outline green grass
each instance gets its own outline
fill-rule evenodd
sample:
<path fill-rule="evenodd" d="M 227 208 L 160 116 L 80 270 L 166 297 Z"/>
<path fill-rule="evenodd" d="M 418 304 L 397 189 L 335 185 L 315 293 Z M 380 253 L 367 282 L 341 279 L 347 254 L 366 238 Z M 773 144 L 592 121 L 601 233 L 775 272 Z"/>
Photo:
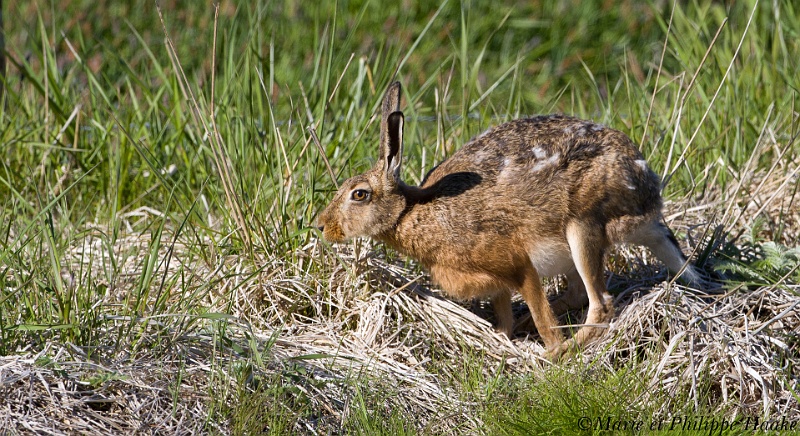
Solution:
<path fill-rule="evenodd" d="M 316 236 L 311 226 L 336 186 L 308 130 L 314 128 L 338 180 L 368 168 L 376 155 L 378 131 L 373 118 L 386 85 L 395 78 L 403 82 L 406 117 L 405 180 L 418 183 L 427 170 L 488 126 L 523 115 L 557 111 L 597 120 L 630 135 L 665 182 L 667 199 L 700 198 L 710 191 L 751 186 L 754 171 L 792 171 L 799 157 L 797 112 L 800 11 L 792 1 L 690 2 L 591 2 L 380 2 L 376 1 L 223 3 L 215 30 L 214 8 L 191 1 L 162 2 L 163 26 L 152 1 L 116 2 L 105 0 L 58 2 L 4 2 L 8 65 L 0 123 L 0 356 L 46 351 L 55 344 L 74 347 L 99 362 L 171 355 L 185 337 L 213 337 L 214 357 L 208 361 L 214 377 L 204 403 L 212 411 L 205 431 L 282 434 L 310 421 L 341 431 L 364 434 L 438 431 L 391 404 L 394 384 L 376 382 L 369 373 L 358 373 L 342 382 L 353 411 L 344 418 L 328 412 L 313 399 L 313 377 L 275 356 L 242 325 L 258 324 L 258 312 L 230 322 L 231 305 L 210 304 L 210 299 L 231 300 L 261 273 L 276 267 L 326 284 L 335 264 L 351 269 L 328 248 L 308 259 L 301 249 Z M 647 387 L 635 380 L 642 363 L 589 370 L 556 367 L 542 375 L 484 374 L 479 356 L 467 356 L 462 378 L 450 380 L 455 395 L 473 401 L 486 427 L 469 431 L 511 434 L 544 431 L 570 434 L 580 416 L 652 417 L 659 413 L 697 415 L 722 414 L 719 403 L 692 408 L 673 399 L 639 401 Z M 797 222 L 782 221 L 796 210 L 796 185 L 751 240 L 796 245 Z M 279 290 L 294 300 L 287 312 L 309 317 L 340 317 L 330 295 L 307 296 L 296 288 Z M 781 264 L 756 265 L 742 280 L 774 283 L 784 275 L 797 282 L 797 254 L 772 245 Z M 712 218 L 730 230 L 751 227 L 752 222 L 730 214 Z M 229 257 L 244 265 L 240 271 L 204 275 Z M 669 410 L 655 410 L 658 402 L 671 404 Z M 97 251 L 76 249 L 94 243 Z"/>
<path fill-rule="evenodd" d="M 717 410 L 717 404 L 705 404 L 695 408 L 684 392 L 672 393 L 650 384 L 641 378 L 646 363 L 635 363 L 631 362 L 612 371 L 599 367 L 579 368 L 557 368 L 549 372 L 543 377 L 524 377 L 512 380 L 504 392 L 507 398 L 496 398 L 487 408 L 488 434 L 594 434 L 621 431 L 628 433 L 656 433 L 660 430 L 665 434 L 696 434 L 681 425 L 683 420 L 713 417 L 721 421 L 730 411 Z M 714 398 L 705 391 L 702 398 Z"/>

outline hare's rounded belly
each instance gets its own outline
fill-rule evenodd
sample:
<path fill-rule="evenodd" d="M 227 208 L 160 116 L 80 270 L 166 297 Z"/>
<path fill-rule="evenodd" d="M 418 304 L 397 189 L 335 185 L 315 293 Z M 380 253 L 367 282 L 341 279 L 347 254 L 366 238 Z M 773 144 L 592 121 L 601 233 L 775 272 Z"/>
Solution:
<path fill-rule="evenodd" d="M 532 264 L 540 276 L 552 277 L 561 274 L 566 274 L 574 269 L 574 263 L 568 245 L 566 241 L 548 240 L 539 241 L 529 248 L 528 255 Z"/>
<path fill-rule="evenodd" d="M 490 297 L 500 292 L 516 289 L 520 286 L 520 272 L 526 268 L 525 263 L 530 263 L 536 270 L 540 276 L 553 276 L 570 273 L 575 267 L 566 241 L 550 240 L 541 240 L 529 247 L 527 252 L 514 250 L 510 247 L 501 247 L 505 252 L 503 256 L 499 256 L 497 250 L 493 253 L 485 252 L 465 256 L 460 263 L 452 259 L 428 264 L 432 279 L 445 291 L 452 296 L 464 299 L 486 297 Z"/>
<path fill-rule="evenodd" d="M 516 285 L 512 276 L 500 275 L 493 272 L 470 269 L 464 269 L 442 264 L 432 265 L 430 269 L 432 279 L 437 284 L 449 295 L 457 298 L 465 299 L 491 297 L 495 294 L 513 289 Z"/>

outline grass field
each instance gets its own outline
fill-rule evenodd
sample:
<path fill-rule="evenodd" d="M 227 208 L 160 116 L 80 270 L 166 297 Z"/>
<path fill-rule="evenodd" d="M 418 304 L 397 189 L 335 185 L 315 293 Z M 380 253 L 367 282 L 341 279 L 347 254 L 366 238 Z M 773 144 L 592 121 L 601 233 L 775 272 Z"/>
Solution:
<path fill-rule="evenodd" d="M 256 2 L 134 1 L 6 1 L 3 5 L 7 62 L 0 122 L 0 434 L 190 434 L 571 434 L 575 433 L 750 434 L 800 422 L 800 194 L 799 115 L 800 10 L 793 1 L 586 1 L 304 2 L 296 0 Z M 628 133 L 663 179 L 667 221 L 696 263 L 723 286 L 711 295 L 672 283 L 662 267 L 642 247 L 621 247 L 608 256 L 608 279 L 618 314 L 606 337 L 564 364 L 546 363 L 535 331 L 510 341 L 494 333 L 485 304 L 447 300 L 414 262 L 364 239 L 334 246 L 323 241 L 312 225 L 340 180 L 370 167 L 377 154 L 377 109 L 384 90 L 394 78 L 404 83 L 405 181 L 418 184 L 427 170 L 491 125 L 525 115 L 559 112 L 591 119 Z M 514 312 L 523 319 L 528 308 L 517 298 Z M 556 293 L 559 279 L 545 282 Z M 580 322 L 580 312 L 562 322 Z"/>

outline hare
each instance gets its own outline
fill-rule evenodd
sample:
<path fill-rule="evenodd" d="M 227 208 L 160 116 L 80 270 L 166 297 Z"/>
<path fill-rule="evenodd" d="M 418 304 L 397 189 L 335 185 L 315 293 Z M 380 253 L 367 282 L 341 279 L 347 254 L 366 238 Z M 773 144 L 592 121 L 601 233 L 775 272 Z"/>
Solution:
<path fill-rule="evenodd" d="M 685 259 L 671 231 L 663 223 L 659 180 L 631 140 L 623 132 L 560 114 L 513 120 L 492 128 L 469 141 L 453 155 L 431 170 L 419 187 L 406 185 L 400 178 L 402 159 L 404 114 L 400 112 L 401 86 L 397 81 L 389 86 L 382 104 L 379 159 L 371 170 L 346 180 L 319 217 L 317 225 L 326 240 L 338 243 L 359 235 L 376 239 L 419 261 L 447 294 L 461 299 L 490 298 L 498 321 L 498 329 L 513 338 L 514 320 L 511 303 L 512 292 L 519 291 L 528 305 L 535 325 L 546 348 L 546 356 L 552 360 L 600 336 L 614 314 L 612 299 L 606 289 L 604 275 L 604 254 L 613 243 L 632 243 L 646 246 L 673 272 L 682 271 L 683 279 L 693 284 L 702 281 L 694 268 Z M 556 315 L 589 305 L 585 323 L 567 342 L 558 326 Z M 566 274 L 568 288 L 550 305 L 539 277 Z"/>

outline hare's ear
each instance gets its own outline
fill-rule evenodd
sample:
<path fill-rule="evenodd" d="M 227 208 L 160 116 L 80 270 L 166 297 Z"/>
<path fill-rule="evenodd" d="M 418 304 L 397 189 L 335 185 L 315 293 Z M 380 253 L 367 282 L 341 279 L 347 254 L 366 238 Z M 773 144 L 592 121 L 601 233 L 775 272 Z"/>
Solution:
<path fill-rule="evenodd" d="M 380 130 L 381 144 L 387 143 L 388 126 L 387 122 L 390 115 L 400 109 L 401 90 L 401 86 L 399 82 L 393 82 L 388 88 L 382 102 Z"/>
<path fill-rule="evenodd" d="M 386 117 L 386 128 L 382 133 L 382 139 L 380 147 L 380 158 L 378 163 L 383 171 L 384 179 L 390 183 L 399 183 L 400 179 L 400 171 L 402 160 L 403 134 L 404 114 L 397 110 Z"/>
<path fill-rule="evenodd" d="M 389 115 L 399 110 L 400 109 L 401 89 L 400 82 L 394 82 L 388 87 L 382 103 L 382 120 L 385 122 Z"/>

